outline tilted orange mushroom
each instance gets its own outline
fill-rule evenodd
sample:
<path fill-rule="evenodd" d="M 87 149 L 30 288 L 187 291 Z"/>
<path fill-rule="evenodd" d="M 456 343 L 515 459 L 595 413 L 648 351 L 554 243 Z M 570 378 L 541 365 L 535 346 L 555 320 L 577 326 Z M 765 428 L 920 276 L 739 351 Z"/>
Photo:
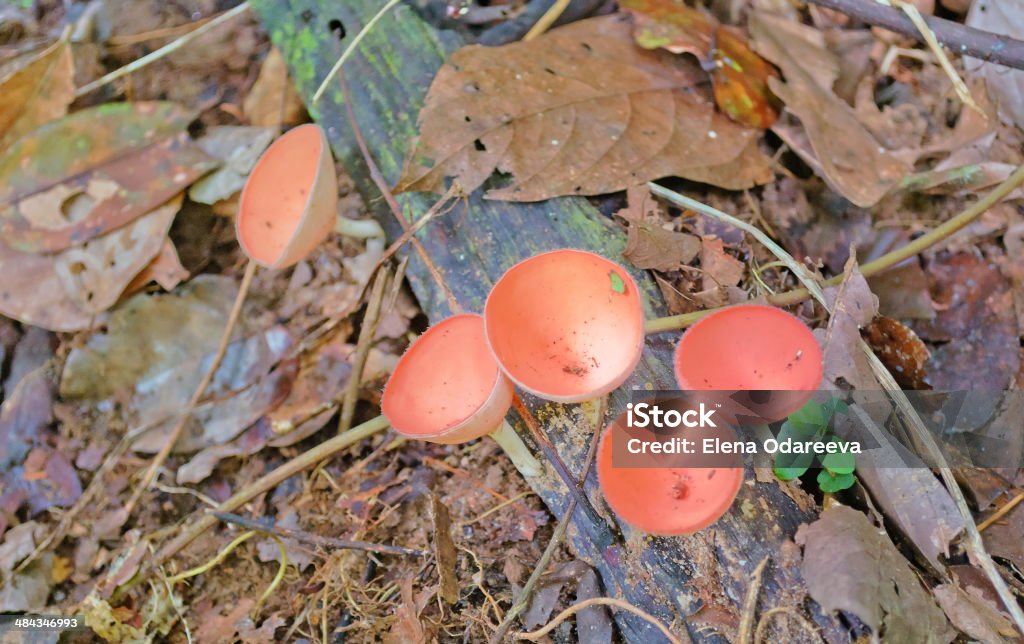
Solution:
<path fill-rule="evenodd" d="M 385 388 L 381 403 L 382 413 L 398 433 L 411 438 L 446 444 L 462 443 L 489 434 L 503 447 L 520 471 L 526 475 L 538 475 L 542 468 L 504 419 L 512 403 L 513 385 L 498 367 L 485 341 L 483 318 L 476 314 L 459 314 L 446 319 L 431 327 L 411 345 L 398 362 Z"/>
<path fill-rule="evenodd" d="M 337 180 L 329 146 L 322 128 L 315 124 L 306 124 L 290 130 L 274 142 L 263 154 L 253 169 L 241 194 L 236 222 L 236 233 L 239 244 L 250 259 L 267 268 L 284 268 L 295 264 L 306 256 L 325 239 L 334 227 L 337 216 Z"/>

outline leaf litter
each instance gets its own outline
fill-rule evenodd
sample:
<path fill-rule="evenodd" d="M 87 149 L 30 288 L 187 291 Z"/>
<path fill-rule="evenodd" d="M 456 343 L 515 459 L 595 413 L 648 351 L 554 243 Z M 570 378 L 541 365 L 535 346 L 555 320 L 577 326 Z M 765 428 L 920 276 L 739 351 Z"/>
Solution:
<path fill-rule="evenodd" d="M 755 50 L 779 67 L 779 75 L 746 49 L 743 31 L 703 14 L 695 33 L 675 32 L 665 51 L 645 50 L 632 43 L 666 26 L 620 15 L 579 22 L 526 44 L 460 50 L 434 81 L 422 118 L 423 134 L 402 178 L 408 189 L 437 189 L 451 176 L 470 189 L 485 185 L 489 197 L 522 200 L 629 190 L 627 208 L 605 207 L 617 197 L 594 199 L 606 213 L 616 212 L 627 233 L 626 260 L 655 272 L 673 313 L 767 297 L 797 284 L 761 247 L 706 217 L 663 207 L 640 188 L 648 178 L 679 177 L 725 190 L 685 183 L 707 202 L 764 228 L 823 276 L 841 273 L 852 255 L 865 262 L 955 213 L 1019 162 L 1019 134 L 947 105 L 945 80 L 930 63 L 897 58 L 886 75 L 873 73 L 892 40 L 810 8 L 811 22 L 767 16 L 761 9 L 781 7 L 760 0 L 745 14 Z M 367 568 L 365 558 L 289 542 L 289 557 L 301 565 L 258 623 L 248 615 L 255 597 L 276 571 L 277 543 L 263 538 L 172 597 L 133 589 L 126 601 L 112 601 L 110 592 L 140 568 L 143 531 L 155 531 L 205 502 L 218 502 L 318 439 L 349 376 L 360 290 L 382 246 L 338 238 L 288 275 L 262 274 L 211 395 L 177 457 L 131 532 L 108 532 L 102 542 L 81 527 L 101 528 L 140 465 L 129 455 L 99 475 L 108 498 L 83 511 L 63 550 L 46 553 L 16 577 L 17 591 L 49 611 L 106 577 L 115 584 L 81 605 L 104 635 L 135 638 L 169 631 L 184 613 L 203 638 L 271 641 L 293 636 L 303 613 L 316 633 L 325 605 L 354 641 L 415 641 L 453 631 L 487 635 L 490 596 L 506 607 L 518 591 L 512 569 L 535 562 L 550 530 L 550 516 L 535 497 L 519 498 L 526 486 L 487 442 L 461 450 L 374 438 L 306 477 L 295 477 L 252 505 L 252 513 L 319 534 L 375 539 L 428 549 L 439 529 L 427 521 L 430 497 L 449 509 L 454 547 L 428 566 L 385 559 Z M 141 184 L 130 218 L 107 217 L 100 206 L 113 198 L 103 163 L 67 169 L 89 155 L 68 155 L 50 176 L 9 174 L 38 192 L 0 199 L 0 264 L 20 279 L 7 282 L 0 312 L 28 324 L 85 334 L 59 337 L 58 351 L 23 360 L 0 413 L 4 433 L 38 437 L 7 461 L 18 469 L 18 485 L 5 485 L 0 546 L 3 578 L 39 544 L 38 527 L 53 521 L 41 507 L 68 507 L 82 489 L 61 488 L 60 479 L 90 481 L 117 437 L 129 429 L 153 425 L 138 447 L 151 449 L 212 353 L 236 280 L 204 273 L 237 273 L 237 257 L 218 236 L 182 232 L 183 214 L 223 232 L 237 192 L 268 130 L 303 118 L 279 51 L 269 51 L 249 92 L 237 72 L 256 74 L 251 21 L 211 50 L 231 57 L 218 79 L 197 76 L 199 47 L 139 72 L 123 85 L 136 100 L 171 94 L 190 107 L 170 106 L 150 157 L 128 142 L 123 150 L 152 172 L 158 158 L 192 167 L 188 179 Z M 997 360 L 990 380 L 1016 384 L 1012 344 L 1022 327 L 1012 251 L 1013 205 L 962 233 L 949 246 L 865 281 L 851 268 L 826 349 L 831 384 L 877 387 L 869 369 L 855 361 L 862 333 L 906 386 L 974 383 L 984 360 Z M 903 552 L 863 515 L 826 499 L 822 516 L 800 529 L 806 586 L 823 607 L 854 614 L 886 638 L 952 635 L 948 622 L 971 638 L 1010 638 L 996 598 L 979 582 L 957 546 L 958 514 L 933 474 L 861 478 Z M 594 571 L 562 551 L 530 606 L 530 624 L 541 624 L 576 591 L 576 600 L 604 595 Z M 360 412 L 372 413 L 384 376 L 421 324 L 414 311 L 386 312 L 361 392 Z M 64 48 L 37 48 L 0 72 L 0 84 L 22 65 L 49 60 L 52 101 L 10 144 L 23 147 L 63 122 Z M 1020 568 L 1020 532 L 1013 514 L 985 530 L 986 543 L 1010 575 Z M 600 642 L 614 638 L 606 610 L 595 606 L 576 615 L 576 632 Z M 228 529 L 186 551 L 184 566 L 206 562 L 235 535 Z M 1009 471 L 1003 483 L 966 482 L 989 503 L 1023 482 Z M 20 391 L 57 376 L 61 389 L 32 408 Z M 3 353 L 29 356 L 30 335 L 13 326 Z M 451 613 L 437 610 L 442 578 L 459 593 Z M 1003 409 L 988 431 L 1012 434 L 1016 410 Z M 632 131 L 638 115 L 664 146 L 647 145 Z M 767 115 L 778 98 L 786 110 L 766 138 Z M 103 108 L 136 118 L 145 103 Z M 818 327 L 820 313 L 806 304 L 793 310 Z M 752 98 L 756 121 L 729 107 Z M 522 97 L 501 93 L 519 73 Z M 607 94 L 587 94 L 580 84 L 593 78 Z M 802 582 L 794 575 L 793 602 L 802 601 Z M 636 3 L 651 12 L 664 11 L 663 2 Z M 121 145 L 97 130 L 100 147 Z M 957 574 L 929 590 L 944 569 Z M 138 22 L 136 30 L 159 29 L 158 22 Z M 34 328 L 31 342 L 54 337 Z M 357 608 L 338 608 L 341 593 Z M 801 15 L 786 3 L 778 15 Z M 1005 89 L 989 77 L 992 96 Z M 545 103 L 548 88 L 562 104 Z M 133 8 L 149 20 L 158 11 Z M 152 280 L 173 294 L 156 294 Z"/>

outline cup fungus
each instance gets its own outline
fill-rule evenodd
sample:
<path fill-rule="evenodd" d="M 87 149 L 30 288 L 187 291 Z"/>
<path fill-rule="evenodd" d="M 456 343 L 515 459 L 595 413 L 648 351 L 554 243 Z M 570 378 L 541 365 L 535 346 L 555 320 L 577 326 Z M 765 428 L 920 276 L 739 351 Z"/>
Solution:
<path fill-rule="evenodd" d="M 726 458 L 736 467 L 666 467 L 653 465 L 646 467 L 614 466 L 613 461 L 613 437 L 623 437 L 626 421 L 624 413 L 605 429 L 595 458 L 600 488 L 609 506 L 627 524 L 646 533 L 663 536 L 676 536 L 694 533 L 712 524 L 728 511 L 742 484 L 744 472 L 739 455 L 733 455 Z M 702 458 L 698 453 L 687 458 L 691 460 Z M 719 456 L 714 459 L 719 462 L 724 459 Z"/>
<path fill-rule="evenodd" d="M 236 224 L 237 239 L 245 252 L 251 259 L 268 268 L 283 268 L 296 264 L 324 240 L 333 228 L 337 217 L 337 183 L 332 156 L 323 130 L 317 124 L 307 124 L 292 129 L 275 141 L 263 154 L 253 169 L 241 194 Z"/>
<path fill-rule="evenodd" d="M 730 397 L 745 409 L 737 413 L 752 412 L 763 421 L 772 422 L 782 419 L 803 406 L 819 387 L 823 374 L 822 354 L 817 341 L 810 329 L 798 318 L 778 308 L 761 305 L 737 305 L 712 314 L 693 325 L 681 337 L 674 355 L 674 369 L 679 388 L 683 390 L 718 390 L 733 393 Z"/>
<path fill-rule="evenodd" d="M 484 312 L 487 340 L 501 368 L 520 387 L 542 398 L 563 403 L 580 402 L 598 398 L 620 386 L 637 367 L 644 344 L 643 312 L 638 287 L 623 267 L 596 254 L 579 250 L 563 249 L 536 255 L 513 266 L 496 283 L 487 300 Z"/>
<path fill-rule="evenodd" d="M 519 470 L 527 475 L 538 475 L 542 468 L 504 419 L 512 403 L 513 385 L 499 368 L 489 350 L 485 339 L 483 318 L 476 314 L 460 314 L 448 318 L 433 326 L 412 344 L 398 362 L 385 388 L 381 403 L 382 412 L 396 432 L 410 438 L 445 444 L 464 443 L 489 433 L 504 448 Z"/>

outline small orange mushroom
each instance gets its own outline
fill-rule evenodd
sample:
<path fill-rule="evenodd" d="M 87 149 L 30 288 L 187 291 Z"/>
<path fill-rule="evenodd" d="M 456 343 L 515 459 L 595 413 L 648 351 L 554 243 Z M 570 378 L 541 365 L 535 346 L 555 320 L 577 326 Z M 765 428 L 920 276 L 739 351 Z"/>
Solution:
<path fill-rule="evenodd" d="M 496 359 L 504 371 L 518 386 L 544 399 L 566 403 L 597 399 L 622 385 L 639 363 L 645 339 L 643 310 L 637 285 L 622 266 L 596 254 L 580 250 L 564 249 L 536 255 L 513 266 L 496 283 L 487 300 L 484 312 L 487 339 Z"/>
<path fill-rule="evenodd" d="M 235 232 L 240 245 L 250 259 L 268 268 L 285 268 L 300 261 L 325 239 L 334 227 L 337 217 L 337 181 L 330 149 L 322 128 L 315 124 L 307 124 L 292 129 L 275 141 L 263 154 L 253 169 L 241 194 Z"/>
<path fill-rule="evenodd" d="M 803 406 L 820 386 L 823 373 L 823 354 L 813 333 L 800 319 L 776 307 L 747 304 L 730 307 L 705 317 L 692 326 L 682 335 L 674 355 L 674 369 L 679 389 L 692 391 L 715 390 L 735 393 L 730 397 L 745 409 L 738 413 L 751 412 L 764 421 L 771 422 L 783 419 Z"/>
<path fill-rule="evenodd" d="M 691 534 L 711 525 L 727 512 L 739 491 L 744 475 L 740 457 L 704 456 L 698 453 L 681 460 L 695 463 L 701 458 L 713 458 L 716 465 L 724 460 L 734 463 L 736 467 L 660 467 L 652 465 L 647 467 L 615 466 L 613 442 L 628 435 L 626 414 L 622 414 L 607 427 L 602 435 L 596 458 L 596 466 L 600 488 L 610 507 L 622 520 L 634 528 L 650 534 L 668 536 Z"/>
<path fill-rule="evenodd" d="M 385 388 L 381 403 L 382 413 L 398 433 L 411 438 L 446 444 L 464 443 L 489 433 L 504 448 L 519 470 L 527 475 L 539 474 L 542 468 L 504 419 L 512 403 L 513 385 L 500 370 L 485 341 L 483 317 L 476 314 L 459 314 L 446 319 L 431 327 L 411 345 L 398 362 Z"/>

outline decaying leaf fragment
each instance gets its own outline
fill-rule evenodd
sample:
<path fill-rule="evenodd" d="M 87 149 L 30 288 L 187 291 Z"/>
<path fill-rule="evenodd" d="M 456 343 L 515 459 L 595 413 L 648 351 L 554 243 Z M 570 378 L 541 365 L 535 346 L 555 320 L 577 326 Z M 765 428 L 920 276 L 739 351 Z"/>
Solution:
<path fill-rule="evenodd" d="M 814 155 L 808 162 L 832 188 L 858 206 L 869 207 L 875 204 L 896 185 L 909 170 L 909 166 L 882 148 L 857 117 L 853 109 L 832 92 L 828 69 L 823 71 L 818 61 L 827 54 L 812 55 L 814 40 L 820 33 L 803 38 L 793 37 L 812 28 L 790 23 L 766 13 L 754 11 L 750 19 L 750 31 L 757 51 L 780 67 L 786 80 L 768 78 L 769 88 L 786 104 L 786 109 L 799 119 Z M 808 151 L 799 146 L 793 146 L 797 153 L 806 158 Z M 828 81 L 827 85 L 820 84 L 823 79 Z"/>
<path fill-rule="evenodd" d="M 0 239 L 15 251 L 32 253 L 55 252 L 83 244 L 93 238 L 128 223 L 180 193 L 188 184 L 215 167 L 216 163 L 191 142 L 184 130 L 192 117 L 173 103 L 114 103 L 83 110 L 43 126 L 19 139 L 0 160 Z"/>
<path fill-rule="evenodd" d="M 74 98 L 73 65 L 69 43 L 62 39 L 47 48 L 21 66 L 0 78 L 0 152 L 22 135 L 51 120 L 63 116 Z"/>
<path fill-rule="evenodd" d="M 628 15 L 611 15 L 581 21 L 552 31 L 535 40 L 498 47 L 467 46 L 455 53 L 434 79 L 419 118 L 421 135 L 407 161 L 395 191 L 443 191 L 445 177 L 455 177 L 467 191 L 479 187 L 495 170 L 511 175 L 511 185 L 490 190 L 486 197 L 516 201 L 537 201 L 560 195 L 608 193 L 664 176 L 691 178 L 729 189 L 745 188 L 771 179 L 766 157 L 753 144 L 760 131 L 742 127 L 717 111 L 709 94 L 697 86 L 707 75 L 695 62 L 663 51 L 642 50 L 633 42 Z"/>
<path fill-rule="evenodd" d="M 674 53 L 689 53 L 697 56 L 710 71 L 716 103 L 722 111 L 735 121 L 751 127 L 767 128 L 778 118 L 777 102 L 769 90 L 766 78 L 778 76 L 773 67 L 751 50 L 743 36 L 731 28 L 721 25 L 710 13 L 670 0 L 622 0 L 619 7 L 633 15 L 635 26 L 634 35 L 638 44 L 647 49 L 663 48 Z"/>
<path fill-rule="evenodd" d="M 864 514 L 842 505 L 827 509 L 816 522 L 801 526 L 794 539 L 804 547 L 802 571 L 810 595 L 827 611 L 842 610 L 852 613 L 873 629 L 882 641 L 944 643 L 952 641 L 955 636 L 942 611 L 921 584 L 916 575 L 885 533 L 873 526 Z"/>

